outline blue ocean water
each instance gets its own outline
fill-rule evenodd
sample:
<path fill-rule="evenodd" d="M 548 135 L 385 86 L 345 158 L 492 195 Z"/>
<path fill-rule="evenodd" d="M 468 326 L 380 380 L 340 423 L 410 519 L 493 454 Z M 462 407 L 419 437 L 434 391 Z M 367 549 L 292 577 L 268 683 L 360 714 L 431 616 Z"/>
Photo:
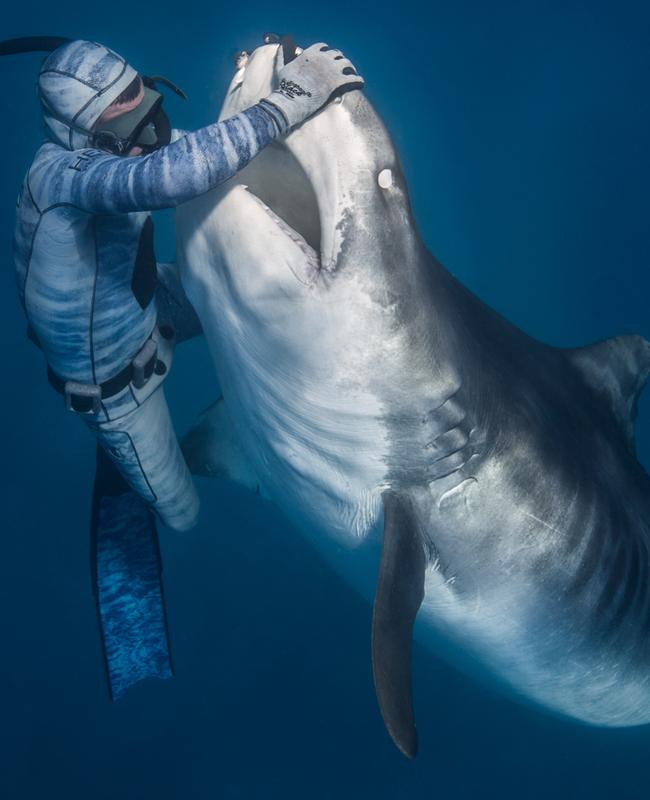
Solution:
<path fill-rule="evenodd" d="M 0 487 L 2 544 L 0 551 L 0 797 L 9 800 L 40 798 L 147 800 L 386 798 L 647 798 L 650 794 L 650 729 L 602 730 L 584 727 L 519 706 L 458 674 L 416 646 L 413 681 L 422 751 L 413 763 L 402 758 L 385 734 L 374 697 L 369 654 L 370 606 L 327 567 L 275 508 L 231 485 L 202 481 L 203 521 L 187 535 L 160 531 L 176 677 L 170 682 L 144 682 L 116 705 L 108 702 L 89 575 L 88 523 L 94 454 L 90 436 L 46 384 L 41 354 L 28 342 L 14 285 L 11 244 L 15 197 L 41 136 L 34 92 L 38 55 L 0 60 L 2 139 L 0 217 L 3 376 L 0 400 L 4 454 Z M 411 0 L 362 6 L 349 2 L 212 3 L 102 4 L 38 1 L 3 9 L 0 36 L 49 34 L 96 39 L 124 54 L 139 70 L 166 74 L 186 89 L 191 102 L 168 101 L 174 123 L 196 128 L 214 118 L 232 71 L 233 53 L 258 46 L 265 31 L 291 32 L 301 44 L 322 40 L 344 49 L 367 79 L 366 91 L 396 139 L 425 241 L 442 262 L 481 297 L 531 334 L 554 344 L 572 346 L 623 333 L 650 334 L 650 152 L 650 8 L 646 3 L 510 0 L 417 4 Z M 180 348 L 166 388 L 178 430 L 183 432 L 216 394 L 216 379 L 202 341 Z M 640 458 L 650 465 L 650 400 L 640 406 L 637 440 Z M 173 259 L 172 217 L 164 213 L 157 218 L 158 258 Z"/>

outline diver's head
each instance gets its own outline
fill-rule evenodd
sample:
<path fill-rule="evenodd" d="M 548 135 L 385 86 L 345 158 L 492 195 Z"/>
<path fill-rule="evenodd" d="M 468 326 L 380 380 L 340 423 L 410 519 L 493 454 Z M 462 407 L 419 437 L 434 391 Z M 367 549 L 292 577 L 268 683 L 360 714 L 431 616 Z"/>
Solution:
<path fill-rule="evenodd" d="M 136 71 L 122 57 L 100 44 L 83 40 L 75 40 L 66 43 L 54 50 L 43 62 L 38 79 L 38 89 L 46 125 L 53 139 L 67 149 L 73 150 L 89 146 L 89 132 L 102 113 L 129 85 L 137 76 Z"/>
<path fill-rule="evenodd" d="M 155 90 L 152 80 L 141 76 L 119 55 L 102 45 L 84 40 L 69 41 L 53 51 L 44 61 L 38 78 L 38 89 L 46 125 L 53 139 L 67 149 L 72 150 L 88 147 L 95 147 L 120 155 L 149 152 L 169 142 L 171 133 L 169 122 L 161 107 L 162 95 Z"/>

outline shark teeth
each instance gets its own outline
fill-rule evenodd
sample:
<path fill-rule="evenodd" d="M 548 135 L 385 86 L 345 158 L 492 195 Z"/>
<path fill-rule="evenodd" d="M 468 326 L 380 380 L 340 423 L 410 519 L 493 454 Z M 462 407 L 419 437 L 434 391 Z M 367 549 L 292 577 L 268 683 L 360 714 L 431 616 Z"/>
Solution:
<path fill-rule="evenodd" d="M 268 215 L 282 232 L 286 236 L 297 246 L 304 257 L 304 263 L 287 263 L 295 276 L 299 281 L 307 285 L 311 284 L 318 275 L 321 269 L 321 259 L 319 254 L 311 247 L 300 233 L 291 227 L 280 217 L 262 200 L 250 190 L 248 186 L 244 186 L 247 192 L 260 203 Z"/>

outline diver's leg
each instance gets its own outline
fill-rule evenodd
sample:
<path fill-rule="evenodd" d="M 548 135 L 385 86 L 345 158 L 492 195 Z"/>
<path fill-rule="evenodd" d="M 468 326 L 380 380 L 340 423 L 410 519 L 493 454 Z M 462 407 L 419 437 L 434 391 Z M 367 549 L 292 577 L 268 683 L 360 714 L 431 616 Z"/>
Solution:
<path fill-rule="evenodd" d="M 140 406 L 118 419 L 89 426 L 125 480 L 150 506 L 164 523 L 177 530 L 190 529 L 197 521 L 199 506 L 198 496 L 172 426 L 162 386 L 152 393 Z"/>
<path fill-rule="evenodd" d="M 182 342 L 202 334 L 202 327 L 194 309 L 186 295 L 182 286 L 176 263 L 163 262 L 157 264 L 158 280 L 156 291 L 156 301 L 159 325 L 169 324 L 175 329 L 177 342 Z"/>
<path fill-rule="evenodd" d="M 161 572 L 161 563 L 154 511 L 169 526 L 181 530 L 191 527 L 197 519 L 199 502 L 191 477 L 173 430 L 162 385 L 138 406 L 121 417 L 107 422 L 87 422 L 99 444 L 91 523 L 91 543 L 94 586 L 110 691 L 114 700 L 120 698 L 130 686 L 145 677 L 167 678 L 172 675 Z"/>

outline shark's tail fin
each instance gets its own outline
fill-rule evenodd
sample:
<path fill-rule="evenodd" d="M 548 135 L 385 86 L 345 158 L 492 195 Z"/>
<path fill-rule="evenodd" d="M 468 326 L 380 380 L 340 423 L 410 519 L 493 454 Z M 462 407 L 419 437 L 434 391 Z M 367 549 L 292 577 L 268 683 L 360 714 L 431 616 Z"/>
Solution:
<path fill-rule="evenodd" d="M 650 342 L 640 335 L 627 335 L 613 338 L 585 347 L 564 351 L 581 374 L 586 383 L 600 395 L 610 407 L 625 436 L 630 448 L 634 451 L 634 423 L 637 413 L 638 400 L 650 374 Z"/>

